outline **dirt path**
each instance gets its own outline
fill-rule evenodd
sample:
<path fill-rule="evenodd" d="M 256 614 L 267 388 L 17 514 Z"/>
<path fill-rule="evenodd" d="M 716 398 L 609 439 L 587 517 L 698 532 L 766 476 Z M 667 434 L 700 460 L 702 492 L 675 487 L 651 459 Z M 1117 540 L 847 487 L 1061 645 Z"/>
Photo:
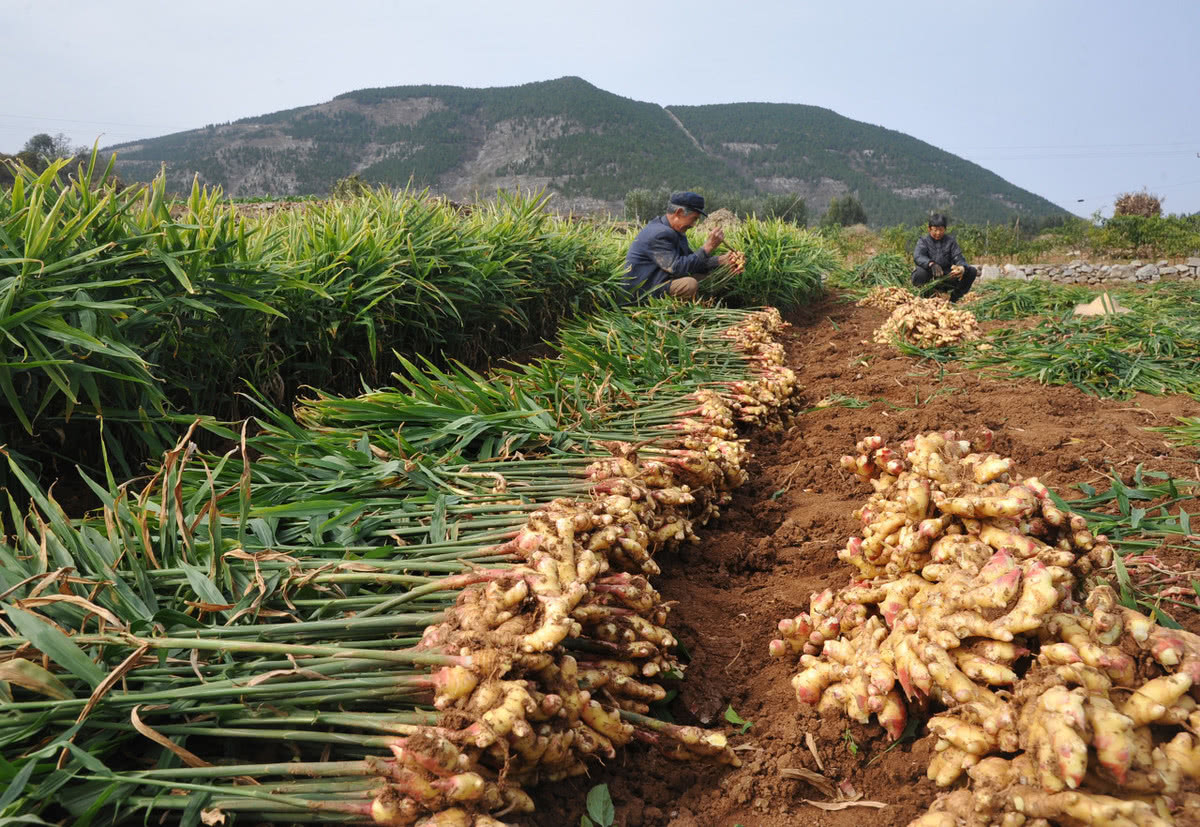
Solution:
<path fill-rule="evenodd" d="M 684 125 L 682 122 L 669 108 L 663 107 L 663 109 L 680 130 L 686 135 L 698 150 L 706 155 L 710 155 L 688 129 Z"/>
<path fill-rule="evenodd" d="M 538 813 L 527 824 L 545 827 L 579 824 L 588 790 L 596 783 L 608 783 L 621 827 L 783 827 L 787 825 L 846 827 L 904 825 L 924 811 L 937 789 L 924 777 L 934 739 L 924 732 L 890 750 L 880 726 L 849 724 L 843 716 L 823 719 L 795 702 L 790 685 L 793 665 L 769 658 L 766 650 L 778 620 L 806 609 L 811 592 L 846 584 L 852 570 L 836 559 L 836 550 L 859 528 L 850 514 L 869 494 L 837 464 L 861 437 L 878 432 L 892 445 L 916 433 L 951 428 L 973 431 L 985 425 L 996 433 L 994 450 L 1015 460 L 1018 474 L 1037 477 L 1062 495 L 1074 498 L 1073 482 L 1106 485 L 1103 474 L 1112 465 L 1128 481 L 1136 466 L 1198 479 L 1197 451 L 1172 448 L 1145 427 L 1200 413 L 1191 399 L 1142 397 L 1130 402 L 1101 401 L 1077 391 L 923 366 L 871 341 L 871 333 L 887 316 L 880 310 L 859 308 L 830 299 L 795 318 L 785 341 L 807 407 L 834 393 L 871 403 L 863 409 L 834 406 L 806 414 L 788 432 L 753 436 L 751 478 L 719 520 L 702 532 L 702 543 L 677 556 L 659 559 L 664 571 L 656 584 L 666 599 L 676 601 L 671 625 L 692 656 L 682 693 L 670 707 L 679 722 L 721 725 L 728 705 L 753 726 L 732 738 L 744 762 L 741 768 L 696 766 L 671 762 L 636 744 L 621 751 L 615 761 L 587 776 L 537 791 Z M 888 803 L 887 808 L 824 812 L 802 801 L 826 799 L 805 782 L 782 777 L 781 768 L 819 769 L 804 740 L 811 732 L 828 778 L 850 782 L 867 799 Z M 1178 618 L 1193 630 L 1200 624 L 1195 616 Z M 1184 504 L 1194 514 L 1200 503 Z"/>

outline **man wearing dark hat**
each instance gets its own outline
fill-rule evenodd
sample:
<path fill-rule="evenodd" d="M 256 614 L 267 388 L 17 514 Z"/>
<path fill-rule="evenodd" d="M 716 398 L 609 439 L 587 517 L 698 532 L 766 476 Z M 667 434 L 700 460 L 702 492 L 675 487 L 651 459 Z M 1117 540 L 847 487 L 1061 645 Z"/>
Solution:
<path fill-rule="evenodd" d="M 954 237 L 946 235 L 946 218 L 940 214 L 933 214 L 929 221 L 929 233 L 918 241 L 914 253 L 915 270 L 912 275 L 912 283 L 918 287 L 929 286 L 924 292 L 928 294 L 937 291 L 949 291 L 950 302 L 956 302 L 968 292 L 978 273 L 977 268 L 967 265 L 965 257 Z"/>
<path fill-rule="evenodd" d="M 683 299 L 695 298 L 699 280 L 719 266 L 728 264 L 740 273 L 740 268 L 728 253 L 717 257 L 713 253 L 724 241 L 723 231 L 717 227 L 707 235 L 701 250 L 692 252 L 685 233 L 704 215 L 704 198 L 693 192 L 678 192 L 671 195 L 666 214 L 651 220 L 639 233 L 631 245 L 626 260 L 629 270 L 626 276 L 628 289 L 636 295 L 668 295 Z"/>

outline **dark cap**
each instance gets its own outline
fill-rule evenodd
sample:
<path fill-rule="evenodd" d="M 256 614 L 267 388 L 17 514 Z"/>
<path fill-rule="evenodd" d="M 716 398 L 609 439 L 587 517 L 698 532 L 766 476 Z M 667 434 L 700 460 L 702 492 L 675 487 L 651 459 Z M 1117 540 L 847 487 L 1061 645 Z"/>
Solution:
<path fill-rule="evenodd" d="M 671 195 L 669 201 L 669 206 L 682 207 L 694 211 L 706 216 L 708 214 L 704 211 L 705 201 L 703 196 L 693 192 L 676 192 Z"/>

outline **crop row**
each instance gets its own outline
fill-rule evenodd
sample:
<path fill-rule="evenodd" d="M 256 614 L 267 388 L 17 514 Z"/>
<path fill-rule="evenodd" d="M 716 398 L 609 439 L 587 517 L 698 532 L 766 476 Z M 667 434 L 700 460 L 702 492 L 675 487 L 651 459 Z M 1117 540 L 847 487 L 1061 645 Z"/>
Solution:
<path fill-rule="evenodd" d="M 561 320 L 626 301 L 620 286 L 627 239 L 589 223 L 561 220 L 547 211 L 545 197 L 513 195 L 466 212 L 420 193 L 376 191 L 345 201 L 314 202 L 264 217 L 247 216 L 218 193 L 195 186 L 183 204 L 170 201 L 161 176 L 147 185 L 124 188 L 93 158 L 69 177 L 60 163 L 39 174 L 25 168 L 0 203 L 0 310 L 5 332 L 0 348 L 0 441 L 49 481 L 74 467 L 102 468 L 101 444 L 118 470 L 128 475 L 173 445 L 181 426 L 197 414 L 230 422 L 252 410 L 240 392 L 250 389 L 276 404 L 288 406 L 302 387 L 347 395 L 388 382 L 400 356 L 480 364 L 552 335 Z M 735 282 L 715 280 L 709 297 L 745 304 L 796 305 L 820 289 L 821 274 L 836 258 L 818 239 L 779 222 L 755 222 L 731 243 L 746 243 L 751 273 Z"/>

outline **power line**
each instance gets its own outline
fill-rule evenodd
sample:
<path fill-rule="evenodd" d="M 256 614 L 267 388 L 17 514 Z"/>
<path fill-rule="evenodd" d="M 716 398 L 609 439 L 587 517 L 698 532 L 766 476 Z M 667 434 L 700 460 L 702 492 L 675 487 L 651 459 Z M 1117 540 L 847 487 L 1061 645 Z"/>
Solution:
<path fill-rule="evenodd" d="M 194 127 L 168 126 L 160 124 L 146 124 L 97 120 L 89 120 L 9 113 L 5 113 L 0 117 L 9 118 L 19 118 L 29 120 L 84 124 L 89 125 L 105 125 L 155 129 L 185 129 Z"/>
<path fill-rule="evenodd" d="M 985 161 L 1028 161 L 1051 160 L 1083 160 L 1129 158 L 1154 158 L 1183 157 L 1193 155 L 1193 150 L 1182 150 L 1147 152 L 1072 153 L 1041 154 L 980 156 L 969 156 L 964 153 L 964 157 L 968 157 L 976 162 Z"/>
<path fill-rule="evenodd" d="M 1193 180 L 1172 182 L 1164 186 L 1157 186 L 1150 188 L 1157 192 L 1163 192 L 1177 190 L 1182 187 L 1191 186 L 1196 184 L 1200 184 L 1200 178 L 1192 179 Z M 1093 202 L 1098 200 L 1111 198 L 1115 195 L 1111 194 L 1091 196 L 1084 198 L 1077 198 L 1075 203 Z"/>
<path fill-rule="evenodd" d="M 105 131 L 95 133 L 95 137 L 104 141 L 113 140 L 122 140 L 126 139 L 133 140 L 150 140 L 154 137 L 145 133 L 126 133 Z M 18 140 L 22 141 L 30 137 L 29 131 L 19 131 L 8 127 L 0 126 L 0 132 L 17 136 Z"/>
<path fill-rule="evenodd" d="M 965 148 L 975 150 L 1027 150 L 1081 149 L 1125 148 L 1193 146 L 1198 142 L 1194 140 L 1173 142 L 1145 143 L 1101 144 L 1096 143 L 1078 144 L 1015 145 L 988 145 L 970 146 Z"/>

